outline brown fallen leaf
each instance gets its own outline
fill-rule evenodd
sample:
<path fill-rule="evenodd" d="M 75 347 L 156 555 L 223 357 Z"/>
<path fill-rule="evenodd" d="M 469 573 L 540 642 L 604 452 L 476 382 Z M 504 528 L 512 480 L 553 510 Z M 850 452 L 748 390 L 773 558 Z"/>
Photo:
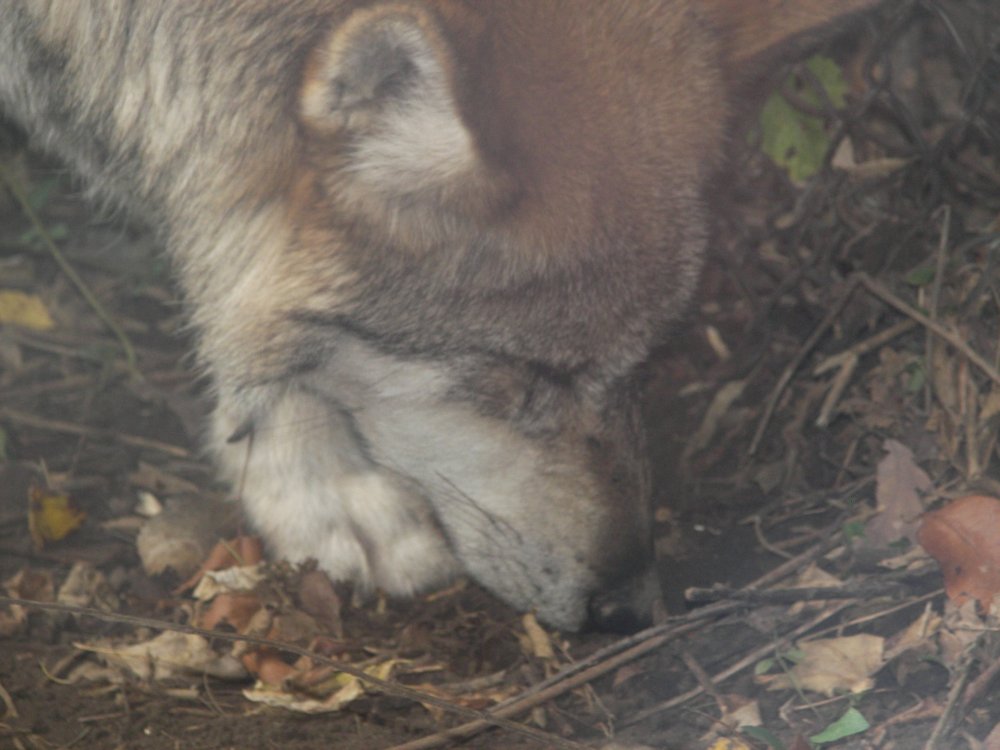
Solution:
<path fill-rule="evenodd" d="M 907 539 L 915 543 L 915 532 L 924 508 L 922 497 L 932 489 L 932 482 L 926 473 L 917 465 L 909 448 L 895 440 L 885 440 L 886 456 L 878 463 L 876 496 L 878 512 L 867 524 L 865 530 L 865 543 L 873 548 L 884 548 L 901 539 Z"/>
<path fill-rule="evenodd" d="M 366 689 L 362 681 L 352 675 L 339 672 L 331 672 L 323 685 L 312 684 L 308 694 L 295 690 L 293 684 L 295 676 L 291 674 L 283 678 L 283 682 L 267 684 L 260 680 L 252 689 L 244 690 L 243 694 L 248 700 L 301 713 L 312 714 L 335 712 L 340 710 L 366 693 Z M 401 660 L 392 659 L 366 667 L 363 671 L 384 681 L 390 679 L 394 669 Z M 279 668 L 275 672 L 284 671 Z"/>
<path fill-rule="evenodd" d="M 113 612 L 119 610 L 119 601 L 115 592 L 104 573 L 90 563 L 81 561 L 74 564 L 58 590 L 56 597 L 57 602 L 77 607 L 91 607 Z"/>
<path fill-rule="evenodd" d="M 723 711 L 722 716 L 715 722 L 707 733 L 701 737 L 702 741 L 713 741 L 721 735 L 728 736 L 738 731 L 743 727 L 749 726 L 758 727 L 763 726 L 758 702 L 737 694 L 730 694 L 725 697 L 729 708 Z"/>
<path fill-rule="evenodd" d="M 217 543 L 196 573 L 174 590 L 175 595 L 185 592 L 196 586 L 205 573 L 211 571 L 217 571 L 236 566 L 251 566 L 263 560 L 263 546 L 259 537 L 243 535 L 230 540 L 221 541 Z"/>
<path fill-rule="evenodd" d="M 269 686 L 281 686 L 284 681 L 296 673 L 295 667 L 286 663 L 278 652 L 264 648 L 244 653 L 240 658 L 242 664 L 249 673 L 257 678 L 259 682 Z"/>
<path fill-rule="evenodd" d="M 946 601 L 942 626 L 937 636 L 940 660 L 945 666 L 955 667 L 962 663 L 970 649 L 974 648 L 984 633 L 991 631 L 986 619 L 977 612 L 978 605 L 975 599 L 968 599 L 960 606 L 952 600 Z"/>
<path fill-rule="evenodd" d="M 842 692 L 856 693 L 870 689 L 874 683 L 872 677 L 884 664 L 883 651 L 884 639 L 875 635 L 862 634 L 854 636 L 828 639 L 820 639 L 799 643 L 797 647 L 801 653 L 801 658 L 787 674 L 761 675 L 756 679 L 767 686 L 768 691 L 797 687 L 830 696 Z"/>
<path fill-rule="evenodd" d="M 44 571 L 35 571 L 29 568 L 25 568 L 6 580 L 3 584 L 3 590 L 8 596 L 39 601 L 49 602 L 54 600 L 54 585 L 51 573 Z M 19 633 L 28 622 L 29 610 L 17 604 L 11 604 L 0 608 L 0 637 L 9 637 Z"/>
<path fill-rule="evenodd" d="M 974 495 L 957 499 L 941 509 L 925 515 L 918 533 L 918 540 L 927 552 L 938 561 L 942 569 L 947 595 L 959 606 L 970 598 L 976 600 L 984 611 L 988 611 L 995 596 L 1000 595 L 1000 500 L 986 496 Z"/>
<path fill-rule="evenodd" d="M 341 615 L 342 601 L 328 575 L 324 572 L 316 569 L 304 571 L 299 580 L 297 591 L 299 601 L 304 611 L 312 616 L 338 638 L 343 638 L 343 629 Z"/>
<path fill-rule="evenodd" d="M 109 664 L 128 670 L 144 681 L 161 680 L 183 675 L 199 675 L 206 674 L 224 679 L 236 680 L 245 678 L 246 674 L 241 664 L 230 655 L 216 653 L 206 639 L 198 635 L 166 631 L 147 641 L 126 645 L 110 643 L 74 643 L 75 647 L 81 650 L 98 654 Z"/>
<path fill-rule="evenodd" d="M 885 660 L 889 661 L 905 653 L 912 651 L 923 652 L 933 648 L 933 641 L 942 626 L 942 618 L 933 609 L 929 602 L 922 613 L 911 624 L 888 639 L 885 645 Z"/>
<path fill-rule="evenodd" d="M 211 630 L 224 622 L 228 623 L 239 632 L 244 632 L 254 614 L 263 606 L 259 597 L 251 593 L 234 593 L 221 593 L 213 599 L 208 609 L 203 612 L 197 620 L 197 625 L 202 628 Z"/>

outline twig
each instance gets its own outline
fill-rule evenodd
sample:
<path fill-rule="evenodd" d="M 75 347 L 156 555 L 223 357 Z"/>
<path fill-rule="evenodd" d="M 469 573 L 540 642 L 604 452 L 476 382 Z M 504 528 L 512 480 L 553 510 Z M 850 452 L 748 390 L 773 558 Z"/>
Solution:
<path fill-rule="evenodd" d="M 850 605 L 850 602 L 842 602 L 828 608 L 807 622 L 801 625 L 775 642 L 771 642 L 752 651 L 734 664 L 712 677 L 711 682 L 716 685 L 752 665 L 771 654 L 777 646 L 790 641 L 805 633 Z M 627 720 L 626 726 L 631 726 L 657 714 L 683 704 L 703 693 L 704 689 L 698 686 L 682 694 L 639 712 Z"/>
<path fill-rule="evenodd" d="M 48 251 L 62 271 L 93 310 L 119 341 L 129 370 L 134 376 L 141 377 L 137 367 L 135 351 L 126 334 L 98 300 L 59 249 L 51 235 L 32 206 L 30 201 L 18 181 L 13 178 L 4 167 L 0 164 L 0 179 L 8 188 L 33 226 Z"/>
<path fill-rule="evenodd" d="M 51 420 L 28 413 L 0 406 L 0 418 L 35 428 L 99 439 L 114 440 L 129 446 L 157 451 L 174 457 L 188 459 L 192 457 L 189 451 L 179 446 L 143 437 L 117 432 L 113 430 L 90 427 L 60 420 Z"/>
<path fill-rule="evenodd" d="M 745 589 L 751 590 L 761 589 L 805 568 L 809 564 L 842 542 L 838 533 L 843 523 L 839 520 L 818 531 L 818 535 L 821 541 L 794 557 L 777 566 L 746 586 Z"/>
<path fill-rule="evenodd" d="M 995 383 L 1000 384 L 1000 372 L 975 351 L 955 332 L 903 301 L 865 273 L 860 272 L 853 274 L 843 293 L 787 366 L 769 395 L 764 412 L 759 422 L 748 450 L 748 455 L 754 455 L 783 392 L 802 363 L 833 323 L 859 285 L 864 287 L 868 292 L 918 323 L 955 348 Z"/>
<path fill-rule="evenodd" d="M 859 280 L 857 275 L 850 280 L 838 299 L 807 340 L 800 348 L 793 360 L 788 364 L 768 397 L 764 411 L 759 422 L 748 450 L 748 455 L 754 456 L 768 426 L 782 394 L 796 372 L 839 315 L 859 284 Z"/>
<path fill-rule="evenodd" d="M 831 369 L 839 368 L 835 376 L 815 422 L 816 426 L 823 427 L 829 425 L 830 417 L 844 390 L 852 378 L 861 356 L 883 345 L 894 338 L 914 328 L 917 324 L 911 320 L 904 320 L 863 341 L 856 343 L 849 348 L 825 360 L 814 368 L 813 373 L 819 375 Z"/>
<path fill-rule="evenodd" d="M 614 644 L 609 648 L 618 648 L 623 642 L 630 643 L 639 638 L 638 643 L 609 657 L 596 660 L 592 657 L 585 662 L 586 668 L 577 665 L 547 681 L 544 688 L 538 686 L 491 709 L 489 713 L 491 717 L 505 717 L 524 712 L 592 680 L 636 658 L 661 646 L 669 640 L 700 628 L 706 615 L 707 607 L 695 614 L 700 617 L 678 624 L 660 625 Z M 477 720 L 390 748 L 388 750 L 430 750 L 457 739 L 466 739 L 489 727 L 484 720 Z M 735 610 L 738 606 L 728 602 L 715 605 L 712 615 L 724 614 Z"/>
<path fill-rule="evenodd" d="M 813 369 L 813 374 L 819 375 L 829 370 L 842 367 L 848 359 L 857 358 L 885 344 L 916 326 L 915 322 L 911 320 L 906 320 L 895 324 L 876 334 L 862 341 L 856 343 L 847 349 L 824 360 Z"/>
<path fill-rule="evenodd" d="M 736 590 L 728 588 L 690 588 L 685 590 L 685 599 L 693 603 L 701 603 L 725 600 L 744 602 L 752 606 L 761 606 L 781 604 L 791 604 L 810 601 L 866 598 L 901 595 L 909 592 L 905 585 L 894 582 L 866 581 L 855 584 L 846 584 L 842 587 L 824 586 L 759 590 Z"/>
<path fill-rule="evenodd" d="M 661 646 L 670 640 L 700 627 L 703 620 L 719 617 L 744 608 L 741 604 L 729 601 L 710 604 L 679 618 L 671 618 L 670 622 L 650 628 L 634 635 L 620 640 L 596 652 L 584 661 L 566 668 L 559 673 L 492 708 L 489 714 L 507 716 L 528 710 Z M 773 569 L 750 584 L 747 588 L 766 586 L 791 574 L 838 543 L 834 530 L 839 529 L 839 522 L 824 530 L 823 541 Z M 430 750 L 457 739 L 467 739 L 489 727 L 488 723 L 474 721 L 394 747 L 389 750 Z"/>
<path fill-rule="evenodd" d="M 569 750 L 583 750 L 583 745 L 540 730 L 480 711 L 465 707 L 431 694 L 391 681 L 381 679 L 352 664 L 327 657 L 297 645 L 265 638 L 205 629 L 188 625 L 53 602 L 45 602 L 0 595 L 0 604 L 15 604 L 31 608 L 89 617 L 108 622 L 115 622 L 164 631 L 170 631 L 198 635 L 204 638 L 271 648 L 304 657 L 355 677 L 365 683 L 386 693 L 436 707 L 446 711 L 479 720 L 537 740 L 549 747 L 565 748 Z"/>
<path fill-rule="evenodd" d="M 19 717 L 19 714 L 11 696 L 4 686 L 0 682 L 0 698 L 6 708 L 2 719 L 15 719 Z"/>
<path fill-rule="evenodd" d="M 883 286 L 863 272 L 859 272 L 853 277 L 872 294 L 904 314 L 916 321 L 952 346 L 963 355 L 995 383 L 1000 384 L 1000 372 L 969 346 L 957 333 L 932 319 L 893 294 Z"/>
<path fill-rule="evenodd" d="M 928 313 L 930 318 L 937 321 L 942 287 L 947 257 L 946 249 L 949 241 L 951 221 L 951 207 L 946 204 L 941 207 L 935 213 L 942 214 L 942 222 L 936 254 L 935 272 L 931 287 L 931 292 Z M 925 357 L 924 362 L 925 372 L 929 373 L 934 371 L 933 365 L 935 337 L 927 332 L 925 340 Z M 929 409 L 931 393 L 930 385 L 931 381 L 928 377 L 927 386 L 924 390 L 925 402 L 925 408 Z"/>
<path fill-rule="evenodd" d="M 995 658 L 988 668 L 979 674 L 974 680 L 970 682 L 964 692 L 962 700 L 965 707 L 969 707 L 984 693 L 991 683 L 1000 673 L 1000 658 Z"/>
<path fill-rule="evenodd" d="M 924 750 L 948 750 L 949 745 L 944 744 L 954 724 L 956 717 L 961 714 L 965 703 L 961 700 L 967 683 L 968 683 L 972 660 L 967 656 L 960 668 L 949 691 L 948 697 L 943 711 L 924 746 Z"/>
<path fill-rule="evenodd" d="M 731 703 L 717 688 L 710 677 L 693 655 L 688 652 L 684 652 L 681 658 L 704 692 L 711 696 L 716 703 L 720 713 L 724 716 L 732 711 L 733 707 Z"/>

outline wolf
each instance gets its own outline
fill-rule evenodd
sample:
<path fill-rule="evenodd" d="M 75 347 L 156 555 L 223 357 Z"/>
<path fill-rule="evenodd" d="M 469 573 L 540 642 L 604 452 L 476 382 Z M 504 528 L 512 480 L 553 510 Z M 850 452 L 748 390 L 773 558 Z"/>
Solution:
<path fill-rule="evenodd" d="M 176 267 L 215 400 L 208 443 L 223 476 L 238 486 L 249 517 L 279 557 L 315 560 L 333 576 L 396 595 L 412 595 L 464 571 L 501 598 L 561 629 L 634 626 L 647 621 L 661 594 L 653 566 L 649 475 L 639 411 L 639 367 L 694 295 L 708 234 L 707 186 L 720 165 L 735 101 L 790 48 L 875 0 L 21 0 L 6 0 L 0 10 L 0 108 L 36 141 L 72 166 L 98 198 L 124 208 L 153 228 Z"/>

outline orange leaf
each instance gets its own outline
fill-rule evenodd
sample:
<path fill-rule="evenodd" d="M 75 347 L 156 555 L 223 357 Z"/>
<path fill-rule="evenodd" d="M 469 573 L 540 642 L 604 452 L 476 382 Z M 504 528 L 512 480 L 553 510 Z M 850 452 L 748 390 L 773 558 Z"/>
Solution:
<path fill-rule="evenodd" d="M 259 649 L 261 650 L 247 652 L 241 658 L 244 667 L 260 681 L 270 685 L 280 685 L 283 681 L 296 672 L 295 668 L 285 663 L 278 653 L 268 649 Z"/>
<path fill-rule="evenodd" d="M 925 550 L 939 562 L 943 572 L 947 595 L 960 606 L 970 598 L 976 599 L 984 610 L 988 610 L 994 598 L 1000 591 L 1000 500 L 986 496 L 968 496 L 956 500 L 943 508 L 925 515 L 918 533 L 918 540 Z"/>
<path fill-rule="evenodd" d="M 214 598 L 211 605 L 200 617 L 199 626 L 205 629 L 213 629 L 223 622 L 227 622 L 239 632 L 244 632 L 251 618 L 262 606 L 260 599 L 255 594 L 232 594 L 221 594 Z"/>
<path fill-rule="evenodd" d="M 178 595 L 195 587 L 206 572 L 227 569 L 234 566 L 242 566 L 255 564 L 263 559 L 263 553 L 262 544 L 259 537 L 243 535 L 227 541 L 219 541 L 211 551 L 205 561 L 196 573 L 173 590 L 173 595 Z"/>

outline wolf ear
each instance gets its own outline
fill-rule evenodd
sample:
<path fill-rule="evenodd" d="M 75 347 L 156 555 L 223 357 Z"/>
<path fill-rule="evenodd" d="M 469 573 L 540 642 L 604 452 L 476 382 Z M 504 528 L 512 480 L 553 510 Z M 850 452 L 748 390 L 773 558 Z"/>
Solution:
<path fill-rule="evenodd" d="M 703 0 L 702 10 L 722 34 L 727 65 L 737 77 L 759 73 L 759 66 L 768 66 L 781 59 L 782 53 L 799 45 L 805 46 L 839 23 L 855 14 L 879 5 L 883 0 Z"/>
<path fill-rule="evenodd" d="M 457 178 L 474 172 L 479 160 L 476 144 L 460 113 L 456 98 L 452 52 L 432 16 L 417 6 L 385 2 L 353 13 L 312 52 L 300 94 L 300 110 L 304 123 L 320 136 L 336 136 L 347 162 L 344 166 L 354 178 L 385 194 L 404 195 L 429 189 L 447 189 Z"/>

